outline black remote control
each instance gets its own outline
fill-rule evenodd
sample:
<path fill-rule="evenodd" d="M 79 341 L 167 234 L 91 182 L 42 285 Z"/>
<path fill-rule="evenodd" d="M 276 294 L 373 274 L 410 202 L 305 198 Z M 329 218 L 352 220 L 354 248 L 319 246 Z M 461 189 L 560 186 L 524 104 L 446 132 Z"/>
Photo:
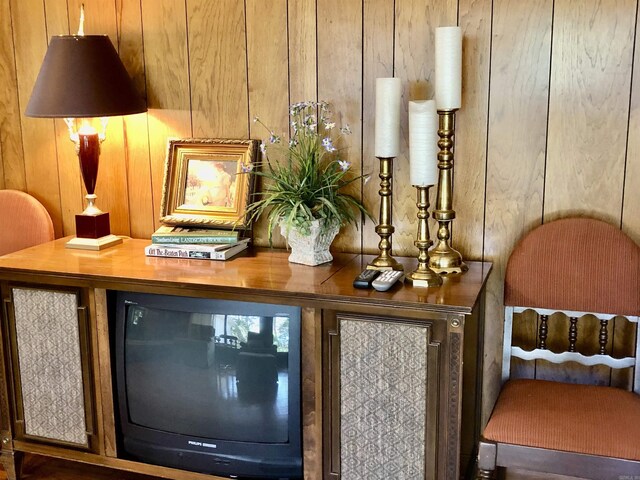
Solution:
<path fill-rule="evenodd" d="M 362 289 L 370 288 L 374 279 L 380 274 L 380 270 L 364 269 L 355 279 L 352 285 L 356 288 L 364 288 Z"/>

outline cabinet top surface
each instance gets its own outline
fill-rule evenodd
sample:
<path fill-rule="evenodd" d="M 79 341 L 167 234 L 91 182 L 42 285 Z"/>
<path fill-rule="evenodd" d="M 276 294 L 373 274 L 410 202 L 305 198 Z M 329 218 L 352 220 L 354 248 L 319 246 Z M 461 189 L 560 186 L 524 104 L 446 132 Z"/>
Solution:
<path fill-rule="evenodd" d="M 332 263 L 314 267 L 288 263 L 288 251 L 253 248 L 227 261 L 179 259 L 145 256 L 143 248 L 151 243 L 146 239 L 125 239 L 123 244 L 97 252 L 64 248 L 68 237 L 0 257 L 0 279 L 44 283 L 58 283 L 62 278 L 69 284 L 87 285 L 99 288 L 130 290 L 166 287 L 196 291 L 210 290 L 245 294 L 248 289 L 252 294 L 295 298 L 300 300 L 363 303 L 385 307 L 402 306 L 416 308 L 431 308 L 467 313 L 473 308 L 485 283 L 491 267 L 490 263 L 468 262 L 469 271 L 463 275 L 445 278 L 441 288 L 421 288 L 401 283 L 385 293 L 370 289 L 356 289 L 351 285 L 354 279 L 374 256 L 342 253 L 335 254 Z M 405 272 L 412 272 L 417 264 L 416 258 L 396 258 L 405 266 Z"/>

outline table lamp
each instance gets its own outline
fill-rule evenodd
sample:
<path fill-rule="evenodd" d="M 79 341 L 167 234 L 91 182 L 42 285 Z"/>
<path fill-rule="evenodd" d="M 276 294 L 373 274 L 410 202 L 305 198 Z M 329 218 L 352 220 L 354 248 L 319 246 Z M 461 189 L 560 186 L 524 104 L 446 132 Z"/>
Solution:
<path fill-rule="evenodd" d="M 52 36 L 25 113 L 27 117 L 64 118 L 79 158 L 81 172 L 86 191 L 87 207 L 82 214 L 76 216 L 76 236 L 65 245 L 69 248 L 99 250 L 122 242 L 121 238 L 110 233 L 109 215 L 95 206 L 95 191 L 101 142 L 105 139 L 107 117 L 140 113 L 147 111 L 146 104 L 136 90 L 112 43 L 106 35 L 79 35 Z M 101 118 L 102 131 L 98 132 L 90 123 L 90 118 Z M 76 119 L 80 119 L 81 126 L 76 130 Z"/>

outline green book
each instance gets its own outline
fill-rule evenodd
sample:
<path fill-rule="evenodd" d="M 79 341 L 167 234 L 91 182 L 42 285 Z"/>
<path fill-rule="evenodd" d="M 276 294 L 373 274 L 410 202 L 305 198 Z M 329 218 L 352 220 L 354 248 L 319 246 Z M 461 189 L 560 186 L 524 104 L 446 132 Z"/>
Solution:
<path fill-rule="evenodd" d="M 162 227 L 152 234 L 151 239 L 154 244 L 160 244 L 164 245 L 173 244 L 183 245 L 188 244 L 218 244 L 237 243 L 239 235 L 237 231 L 222 230 L 204 229 L 199 230 L 176 227 Z"/>

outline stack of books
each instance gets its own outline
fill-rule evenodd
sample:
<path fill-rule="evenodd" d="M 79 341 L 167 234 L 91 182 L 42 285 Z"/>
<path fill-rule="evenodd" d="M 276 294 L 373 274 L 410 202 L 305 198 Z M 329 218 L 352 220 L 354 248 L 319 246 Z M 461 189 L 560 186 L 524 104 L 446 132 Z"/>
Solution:
<path fill-rule="evenodd" d="M 226 260 L 231 258 L 247 248 L 250 238 L 240 238 L 237 231 L 206 229 L 194 229 L 179 227 L 163 226 L 151 235 L 152 243 L 144 248 L 147 256 L 193 259 Z"/>

